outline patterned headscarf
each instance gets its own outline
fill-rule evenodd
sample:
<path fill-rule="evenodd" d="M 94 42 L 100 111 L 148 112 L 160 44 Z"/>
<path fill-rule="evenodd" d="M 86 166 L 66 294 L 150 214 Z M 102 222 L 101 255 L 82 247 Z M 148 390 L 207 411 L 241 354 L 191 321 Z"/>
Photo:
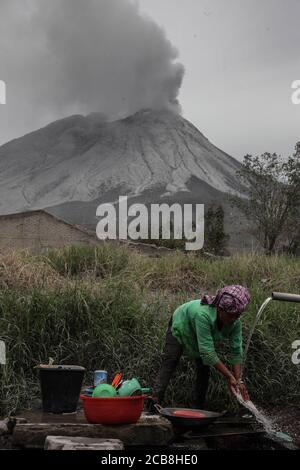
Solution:
<path fill-rule="evenodd" d="M 210 306 L 218 307 L 223 310 L 229 313 L 236 314 L 242 314 L 246 308 L 250 301 L 250 296 L 248 290 L 244 287 L 240 285 L 230 285 L 218 290 L 216 296 L 204 295 L 201 300 L 202 304 L 206 304 Z"/>

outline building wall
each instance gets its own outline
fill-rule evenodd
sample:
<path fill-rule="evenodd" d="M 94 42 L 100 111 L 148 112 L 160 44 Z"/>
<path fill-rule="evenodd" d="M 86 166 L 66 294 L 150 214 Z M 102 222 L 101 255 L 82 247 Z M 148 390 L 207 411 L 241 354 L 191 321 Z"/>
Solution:
<path fill-rule="evenodd" d="M 98 243 L 97 238 L 82 231 L 75 226 L 69 225 L 42 211 L 36 212 L 4 216 L 0 216 L 0 251 L 2 252 L 8 249 L 22 248 L 37 251 L 50 247 L 57 248 L 70 245 L 79 244 L 88 244 L 93 245 Z"/>

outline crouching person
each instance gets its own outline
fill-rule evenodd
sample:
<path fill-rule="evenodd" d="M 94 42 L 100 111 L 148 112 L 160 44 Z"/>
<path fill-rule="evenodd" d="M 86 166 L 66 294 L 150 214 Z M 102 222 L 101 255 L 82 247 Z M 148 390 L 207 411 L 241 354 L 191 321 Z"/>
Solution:
<path fill-rule="evenodd" d="M 182 353 L 196 360 L 196 376 L 193 408 L 204 409 L 207 390 L 209 384 L 210 368 L 214 367 L 226 380 L 232 394 L 239 392 L 245 401 L 250 399 L 246 388 L 241 379 L 242 345 L 242 330 L 241 317 L 250 301 L 250 297 L 247 289 L 239 285 L 231 285 L 220 289 L 215 296 L 204 295 L 201 299 L 190 301 L 178 307 L 169 321 L 162 364 L 155 384 L 153 388 L 153 401 L 159 404 L 163 401 L 168 384 L 177 366 Z M 227 339 L 229 340 L 230 354 L 229 363 L 231 368 L 227 367 L 219 358 L 214 345 Z"/>

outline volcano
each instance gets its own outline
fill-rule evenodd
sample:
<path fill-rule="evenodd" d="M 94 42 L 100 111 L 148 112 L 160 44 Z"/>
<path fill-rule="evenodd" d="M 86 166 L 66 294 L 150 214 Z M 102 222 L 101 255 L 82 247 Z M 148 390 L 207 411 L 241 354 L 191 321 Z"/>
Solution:
<path fill-rule="evenodd" d="M 239 189 L 234 176 L 240 165 L 237 161 L 217 148 L 189 122 L 180 116 L 168 111 L 150 111 L 144 110 L 124 119 L 111 122 L 107 122 L 101 114 L 93 114 L 86 116 L 76 115 L 54 122 L 43 128 L 6 144 L 0 148 L 0 214 L 5 214 L 50 207 L 72 202 L 86 202 L 100 199 L 107 200 L 112 198 L 113 193 L 123 190 L 120 194 L 136 197 L 159 189 L 161 196 L 172 196 L 180 192 L 190 192 L 189 185 L 192 179 L 196 179 L 208 189 L 224 193 L 235 192 Z"/>
<path fill-rule="evenodd" d="M 240 192 L 240 188 L 236 179 L 236 173 L 240 167 L 239 162 L 215 146 L 191 123 L 179 115 L 169 111 L 142 110 L 133 115 L 119 120 L 107 121 L 101 113 L 93 113 L 87 116 L 75 115 L 54 122 L 43 128 L 8 143 L 0 147 L 0 215 L 40 209 L 45 209 L 66 221 L 94 229 L 96 222 L 96 208 L 101 202 L 117 202 L 119 195 L 126 195 L 134 202 L 199 203 L 197 204 L 225 203 L 227 194 Z M 227 224 L 230 229 L 232 221 L 228 219 Z"/>

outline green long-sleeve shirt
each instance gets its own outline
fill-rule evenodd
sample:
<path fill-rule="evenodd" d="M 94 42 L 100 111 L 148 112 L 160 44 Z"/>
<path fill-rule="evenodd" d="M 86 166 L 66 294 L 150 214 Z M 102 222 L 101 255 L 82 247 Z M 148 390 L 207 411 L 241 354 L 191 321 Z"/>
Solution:
<path fill-rule="evenodd" d="M 225 326 L 219 331 L 217 324 L 217 308 L 206 305 L 202 305 L 200 300 L 194 300 L 186 303 L 177 308 L 173 314 L 172 333 L 177 339 L 183 347 L 184 353 L 191 358 L 201 357 L 205 365 L 213 366 L 220 361 L 215 349 L 215 343 L 221 341 L 228 337 L 229 340 L 230 352 L 229 363 L 233 365 L 241 363 L 242 357 L 242 330 L 241 321 L 237 320 L 230 325 Z"/>

